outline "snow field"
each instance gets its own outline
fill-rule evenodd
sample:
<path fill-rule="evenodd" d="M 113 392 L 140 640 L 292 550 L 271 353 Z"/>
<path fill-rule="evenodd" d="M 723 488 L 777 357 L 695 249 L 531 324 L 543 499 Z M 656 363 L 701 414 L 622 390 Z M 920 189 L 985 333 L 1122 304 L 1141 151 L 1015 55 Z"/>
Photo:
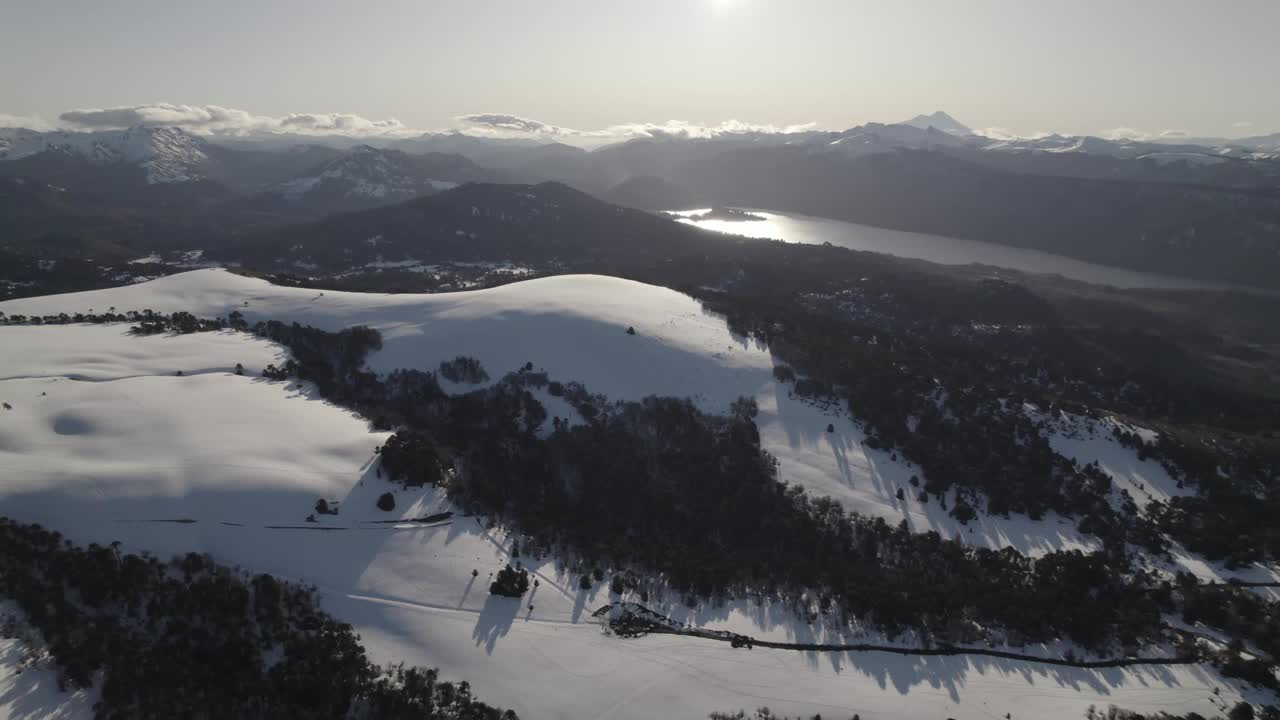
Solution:
<path fill-rule="evenodd" d="M 510 560 L 512 537 L 461 514 L 430 525 L 376 523 L 452 510 L 437 489 L 399 490 L 377 475 L 373 449 L 386 438 L 354 415 L 320 399 L 309 385 L 256 378 L 256 368 L 283 358 L 282 348 L 241 333 L 134 338 L 124 326 L 0 327 L 0 413 L 0 514 L 46 525 L 81 543 L 121 541 L 126 549 L 159 555 L 207 551 L 220 562 L 316 584 L 326 609 L 355 626 L 375 661 L 438 665 L 448 679 L 466 679 L 483 699 L 531 718 L 703 717 L 710 711 L 770 705 L 775 711 L 887 719 L 1023 717 L 1079 719 L 1088 705 L 1116 704 L 1138 710 L 1213 711 L 1215 686 L 1230 700 L 1239 691 L 1204 667 L 1161 667 L 1090 671 L 973 657 L 934 658 L 733 648 L 723 643 L 667 635 L 624 641 L 603 635 L 589 613 L 610 600 L 605 583 L 583 592 L 552 558 L 526 562 L 540 585 L 519 601 L 488 595 L 490 575 Z M 893 497 L 915 469 L 861 445 L 861 430 L 841 412 L 798 400 L 772 378 L 769 352 L 738 337 L 686 296 L 641 284 L 600 277 L 550 278 L 481 291 L 432 296 L 379 296 L 281 288 L 221 271 L 201 271 L 111 290 L 0 303 L 6 314 L 119 309 L 185 310 L 207 318 L 239 309 L 249 319 L 293 320 L 332 330 L 363 323 L 382 330 L 386 347 L 369 359 L 374 370 L 435 366 L 459 354 L 478 356 L 494 379 L 530 361 L 556 379 L 576 381 L 618 400 L 653 394 L 694 396 L 706 410 L 721 412 L 740 394 L 758 398 L 762 442 L 780 461 L 783 479 L 837 498 L 850 509 L 996 546 L 1009 543 L 1029 553 L 1085 544 L 1068 524 L 989 518 L 960 529 L 937 506 Z M 776 639 L 807 641 L 837 638 L 776 606 L 685 607 L 666 595 L 653 604 L 681 620 Z M 303 521 L 320 497 L 338 503 L 339 515 Z M 397 497 L 392 514 L 375 509 L 375 498 L 389 490 Z M 24 717 L 53 717 L 44 700 Z M 7 681 L 0 668 L 0 716 L 4 716 Z M 239 361 L 252 372 L 242 377 L 228 371 Z M 548 417 L 573 412 L 548 402 Z"/>

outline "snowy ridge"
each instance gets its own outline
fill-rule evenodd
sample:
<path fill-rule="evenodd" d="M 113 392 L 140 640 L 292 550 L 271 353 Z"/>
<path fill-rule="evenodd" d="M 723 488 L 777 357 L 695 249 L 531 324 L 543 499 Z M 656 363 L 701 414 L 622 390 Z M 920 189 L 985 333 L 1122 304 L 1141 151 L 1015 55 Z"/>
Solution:
<path fill-rule="evenodd" d="M 838 134 L 836 138 L 828 142 L 826 149 L 850 156 L 856 156 L 890 152 L 897 149 L 931 149 L 964 146 L 969 141 L 950 132 L 929 125 L 922 128 L 908 124 L 889 124 L 869 123 Z"/>
<path fill-rule="evenodd" d="M 281 287 L 221 270 L 201 270 L 111 289 L 0 302 L 0 310 L 10 314 L 75 313 L 94 308 L 185 310 L 199 317 L 216 317 L 240 310 L 248 320 L 294 321 L 332 331 L 365 324 L 383 332 L 384 348 L 368 357 L 369 368 L 381 373 L 407 367 L 430 370 L 460 354 L 479 358 L 493 379 L 531 363 L 562 381 L 575 381 L 614 400 L 637 400 L 649 395 L 690 397 L 706 412 L 722 413 L 741 395 L 755 398 L 761 411 L 757 421 L 763 446 L 780 461 L 780 479 L 839 501 L 849 510 L 907 525 L 914 532 L 932 531 L 975 545 L 996 548 L 1009 546 L 1032 556 L 1060 549 L 1093 549 L 1097 540 L 1078 532 L 1071 521 L 1051 514 L 1040 520 L 982 515 L 963 526 L 937 502 L 920 502 L 909 480 L 921 470 L 890 452 L 865 447 L 863 430 L 837 403 L 824 405 L 796 396 L 790 383 L 776 381 L 771 371 L 776 361 L 766 347 L 732 334 L 722 319 L 706 314 L 699 303 L 676 291 L 605 276 L 558 276 L 514 283 L 490 289 L 430 295 L 350 293 Z M 636 337 L 623 332 L 634 325 Z"/>
<path fill-rule="evenodd" d="M 1183 152 L 1154 152 L 1139 156 L 1139 159 L 1150 160 L 1162 165 L 1177 162 L 1184 162 L 1190 165 L 1213 165 L 1227 162 L 1223 156 L 1205 153 Z"/>
<path fill-rule="evenodd" d="M 1116 141 L 1090 136 L 1066 136 L 1053 134 L 1035 138 L 1016 138 L 987 141 L 981 144 L 981 149 L 988 151 L 1099 154 L 1120 157 L 1134 157 L 1146 151 L 1148 144 L 1129 141 Z"/>
<path fill-rule="evenodd" d="M 353 198 L 378 198 L 391 202 L 456 187 L 458 183 L 426 176 L 427 169 L 419 158 L 395 150 L 384 150 L 362 145 L 317 169 L 314 173 L 292 179 L 281 184 L 278 189 L 287 199 L 297 200 L 314 193 Z"/>
<path fill-rule="evenodd" d="M 125 164 L 141 166 L 146 172 L 148 183 L 185 182 L 203 179 L 205 175 L 204 167 L 209 161 L 205 140 L 177 128 L 139 126 L 120 131 L 83 132 L 55 131 L 42 133 L 24 129 L 0 129 L 0 160 L 14 160 L 44 152 L 61 152 L 76 155 L 96 164 Z"/>

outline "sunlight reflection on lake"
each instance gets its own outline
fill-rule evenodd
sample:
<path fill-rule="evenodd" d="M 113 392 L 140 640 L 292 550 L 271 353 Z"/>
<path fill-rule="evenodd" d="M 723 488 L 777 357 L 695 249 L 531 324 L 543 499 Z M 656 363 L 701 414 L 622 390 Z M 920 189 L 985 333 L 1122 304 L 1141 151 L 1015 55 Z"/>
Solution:
<path fill-rule="evenodd" d="M 748 237 L 776 239 L 794 243 L 819 244 L 828 242 L 836 246 L 952 265 L 981 264 L 1033 273 L 1054 274 L 1079 281 L 1122 288 L 1212 289 L 1232 289 L 1229 285 L 1141 272 L 1091 263 L 1045 252 L 971 240 L 893 230 L 836 220 L 799 215 L 790 215 L 748 208 L 742 208 L 762 220 L 690 219 L 708 212 L 709 208 L 673 211 L 680 221 L 705 229 Z"/>

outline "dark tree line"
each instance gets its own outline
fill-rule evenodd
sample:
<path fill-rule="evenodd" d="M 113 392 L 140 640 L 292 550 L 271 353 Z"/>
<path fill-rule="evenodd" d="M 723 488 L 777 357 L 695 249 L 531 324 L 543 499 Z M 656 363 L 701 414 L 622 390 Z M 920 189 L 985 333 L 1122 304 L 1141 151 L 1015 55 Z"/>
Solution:
<path fill-rule="evenodd" d="M 1280 708 L 1274 705 L 1267 705 L 1257 711 L 1251 704 L 1241 701 L 1232 706 L 1225 718 L 1219 715 L 1208 718 L 1194 712 L 1178 715 L 1163 712 L 1147 715 L 1110 706 L 1104 711 L 1090 705 L 1085 714 L 1085 720 L 1280 720 Z"/>
<path fill-rule="evenodd" d="M 152 557 L 122 553 L 116 545 L 77 547 L 57 533 L 0 518 L 0 596 L 11 598 L 42 637 L 61 671 L 61 684 L 67 688 L 88 687 L 101 672 L 101 696 L 94 715 L 103 720 L 150 718 L 436 718 L 488 720 L 515 718 L 514 713 L 489 706 L 473 696 L 467 683 L 442 682 L 435 669 L 398 666 L 380 668 L 369 661 L 352 628 L 319 610 L 314 590 L 262 574 L 249 576 L 194 553 L 163 563 Z"/>

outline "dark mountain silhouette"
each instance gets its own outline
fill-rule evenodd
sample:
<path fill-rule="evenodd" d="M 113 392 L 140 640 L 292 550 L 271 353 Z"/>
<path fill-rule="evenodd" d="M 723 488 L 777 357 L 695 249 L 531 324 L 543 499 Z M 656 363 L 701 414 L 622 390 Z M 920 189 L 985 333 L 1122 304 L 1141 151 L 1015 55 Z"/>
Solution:
<path fill-rule="evenodd" d="M 285 268 L 296 266 L 332 271 L 372 264 L 414 260 L 427 263 L 449 261 L 479 261 L 629 263 L 638 259 L 652 260 L 687 251 L 698 242 L 736 242 L 726 237 L 691 227 L 652 213 L 615 206 L 560 183 L 547 182 L 535 185 L 475 183 L 400 204 L 365 211 L 336 215 L 313 222 L 258 234 L 216 252 L 215 256 L 265 268 Z"/>
<path fill-rule="evenodd" d="M 698 196 L 695 192 L 664 179 L 652 176 L 635 176 L 616 184 L 603 194 L 603 199 L 612 203 L 628 207 L 651 210 L 689 209 L 698 205 Z"/>

